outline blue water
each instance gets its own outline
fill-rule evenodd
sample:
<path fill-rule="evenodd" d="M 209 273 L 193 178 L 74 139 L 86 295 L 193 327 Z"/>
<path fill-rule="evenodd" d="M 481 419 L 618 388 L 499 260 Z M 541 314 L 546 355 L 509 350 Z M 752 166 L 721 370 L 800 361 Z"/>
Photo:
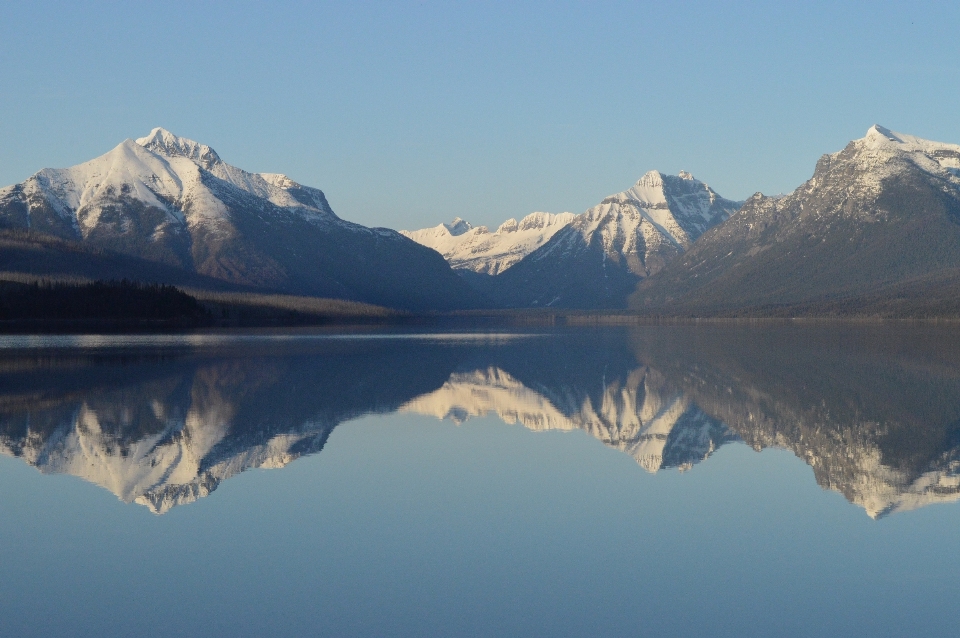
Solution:
<path fill-rule="evenodd" d="M 7 456 L 0 457 L 0 634 L 14 636 L 255 636 L 334 635 L 338 636 L 945 635 L 956 633 L 955 591 L 960 573 L 960 507 L 953 492 L 960 383 L 952 336 L 936 330 L 772 333 L 653 329 L 550 334 L 511 339 L 341 339 L 333 347 L 314 335 L 285 350 L 274 343 L 201 345 L 164 354 L 165 344 L 95 346 L 15 349 L 0 360 L 0 426 Z M 410 401 L 464 384 L 494 367 L 582 427 L 541 431 L 513 420 L 503 395 L 487 402 L 505 413 L 464 417 L 464 400 L 444 420 L 410 409 Z M 651 468 L 593 430 L 582 405 L 601 406 L 604 397 L 633 397 L 647 396 L 646 409 L 680 396 L 685 412 L 667 431 L 661 467 Z M 212 491 L 157 508 L 123 493 L 94 463 L 134 472 L 138 460 L 168 462 L 162 451 L 179 440 L 180 450 L 206 450 L 197 472 L 220 471 Z M 886 479 L 882 504 L 897 503 L 890 511 L 864 507 L 864 481 Z M 154 494 L 193 477 L 173 472 L 136 485 Z M 249 450 L 290 438 L 271 470 Z M 765 424 L 754 432 L 733 418 L 741 408 Z M 743 440 L 780 434 L 779 445 L 748 446 Z M 847 467 L 849 458 L 869 456 L 873 449 L 879 464 Z M 623 441 L 634 441 L 621 408 Z M 216 431 L 221 438 L 205 447 L 196 442 Z M 649 421 L 676 410 L 641 415 Z"/>

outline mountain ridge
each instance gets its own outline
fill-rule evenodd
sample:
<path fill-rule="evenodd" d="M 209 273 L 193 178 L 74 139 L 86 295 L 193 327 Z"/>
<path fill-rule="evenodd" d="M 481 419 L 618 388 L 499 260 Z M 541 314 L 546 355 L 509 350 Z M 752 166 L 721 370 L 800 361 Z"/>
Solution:
<path fill-rule="evenodd" d="M 522 218 L 519 222 L 512 218 L 504 221 L 492 234 L 486 226 L 475 226 L 457 216 L 450 224 L 443 223 L 435 227 L 412 231 L 400 230 L 401 234 L 439 252 L 455 270 L 494 276 L 503 272 L 545 243 L 557 232 L 572 221 L 575 216 L 571 213 L 558 213 L 534 212 Z"/>
<path fill-rule="evenodd" d="M 790 316 L 794 315 L 953 316 L 960 312 L 960 145 L 930 141 L 875 125 L 861 138 L 818 160 L 812 177 L 789 194 L 769 197 L 758 192 L 744 202 L 729 201 L 683 170 L 677 176 L 649 170 L 627 189 L 609 196 L 580 215 L 537 213 L 506 221 L 493 232 L 460 219 L 416 232 L 368 228 L 338 218 L 322 192 L 278 173 L 252 173 L 225 163 L 213 148 L 158 127 L 137 140 L 127 139 L 100 157 L 65 169 L 43 169 L 19 183 L 0 189 L 0 271 L 32 276 L 127 278 L 160 283 L 343 299 L 415 311 L 442 311 L 485 307 L 625 310 L 661 316 Z"/>

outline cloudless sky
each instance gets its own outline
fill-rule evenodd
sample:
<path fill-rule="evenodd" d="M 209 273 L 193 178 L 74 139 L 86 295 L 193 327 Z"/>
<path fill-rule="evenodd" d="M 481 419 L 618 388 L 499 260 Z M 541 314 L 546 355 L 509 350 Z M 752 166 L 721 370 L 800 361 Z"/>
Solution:
<path fill-rule="evenodd" d="M 862 136 L 873 123 L 932 139 L 960 144 L 960 2 L 801 2 L 407 3 L 227 2 L 3 3 L 0 9 L 0 185 L 21 181 L 41 168 L 70 166 L 103 154 L 126 138 L 141 137 L 156 125 L 213 146 L 225 161 L 252 171 L 281 172 L 302 183 L 323 189 L 340 217 L 369 225 L 419 229 L 457 216 L 492 226 L 536 210 L 581 212 L 610 194 L 626 189 L 646 170 L 690 171 L 726 197 L 742 199 L 755 192 L 788 192 L 811 176 L 816 158 Z"/>

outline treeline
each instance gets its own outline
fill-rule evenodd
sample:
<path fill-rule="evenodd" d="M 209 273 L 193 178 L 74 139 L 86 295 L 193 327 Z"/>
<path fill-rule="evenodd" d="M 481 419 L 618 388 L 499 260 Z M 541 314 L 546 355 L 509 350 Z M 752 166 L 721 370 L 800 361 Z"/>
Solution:
<path fill-rule="evenodd" d="M 295 326 L 389 324 L 404 321 L 406 314 L 389 309 L 350 301 L 273 294 L 233 293 L 190 289 L 186 291 L 175 286 L 122 279 L 84 283 L 49 281 L 31 282 L 0 280 L 0 331 L 22 332 L 27 331 L 58 332 L 80 330 L 157 330 L 211 327 L 291 327 Z"/>
<path fill-rule="evenodd" d="M 0 321 L 15 322 L 37 321 L 58 322 L 96 321 L 117 322 L 157 322 L 193 325 L 203 324 L 208 318 L 209 313 L 196 299 L 174 286 L 158 284 L 147 284 L 124 279 L 117 281 L 98 281 L 89 283 L 39 282 L 32 283 L 0 282 Z"/>

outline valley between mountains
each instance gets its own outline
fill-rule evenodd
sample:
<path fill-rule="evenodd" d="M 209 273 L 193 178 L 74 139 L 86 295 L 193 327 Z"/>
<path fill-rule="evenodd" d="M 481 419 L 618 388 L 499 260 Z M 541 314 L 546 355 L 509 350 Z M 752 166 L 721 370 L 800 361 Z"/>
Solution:
<path fill-rule="evenodd" d="M 212 148 L 159 128 L 136 140 L 127 140 L 100 157 L 67 169 L 44 169 L 20 183 L 0 189 L 0 279 L 20 281 L 128 279 L 220 293 L 274 295 L 345 300 L 416 313 L 487 309 L 616 310 L 651 316 L 817 316 L 960 317 L 960 145 L 925 140 L 876 125 L 841 150 L 821 157 L 808 180 L 788 195 L 768 196 L 758 193 L 743 202 L 726 199 L 691 174 L 667 175 L 653 169 L 635 183 L 580 214 L 535 212 L 519 220 L 508 219 L 494 231 L 458 218 L 432 228 L 407 231 L 366 227 L 338 218 L 322 192 L 278 174 L 248 172 L 224 162 Z"/>

